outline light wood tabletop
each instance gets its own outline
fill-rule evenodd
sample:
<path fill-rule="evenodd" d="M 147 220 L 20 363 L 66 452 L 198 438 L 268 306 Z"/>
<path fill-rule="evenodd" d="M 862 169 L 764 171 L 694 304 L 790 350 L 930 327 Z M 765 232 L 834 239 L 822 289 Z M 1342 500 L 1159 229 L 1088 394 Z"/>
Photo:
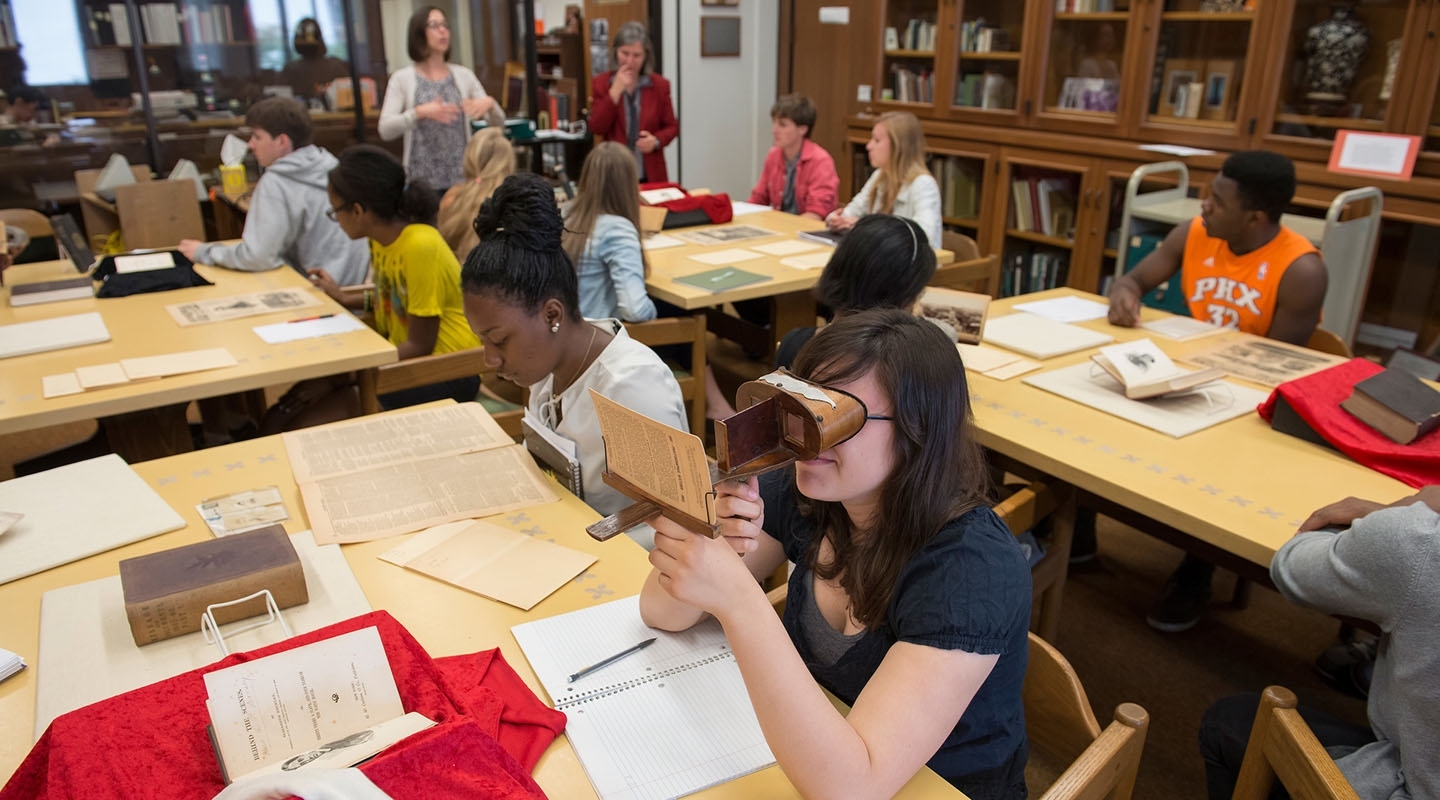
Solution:
<path fill-rule="evenodd" d="M 396 348 L 369 328 L 274 346 L 265 343 L 252 329 L 257 326 L 323 314 L 348 313 L 293 269 L 283 268 L 254 273 L 197 265 L 195 271 L 215 285 L 105 299 L 89 298 L 15 307 L 8 305 L 10 286 L 77 276 L 69 260 L 17 265 L 5 271 L 5 288 L 0 291 L 0 326 L 98 311 L 112 337 L 109 342 L 4 359 L 0 364 L 0 434 L 148 409 L 351 371 L 366 371 L 397 360 Z M 42 377 L 130 358 L 220 347 L 226 348 L 239 363 L 231 367 L 93 389 L 79 394 L 45 399 L 42 390 Z M 167 305 L 295 287 L 314 294 L 321 304 L 226 321 L 180 327 L 166 310 Z"/>
<path fill-rule="evenodd" d="M 1025 383 L 1025 376 L 1000 381 L 972 372 L 968 376 L 980 441 L 985 447 L 1190 536 L 1263 569 L 1311 511 L 1350 495 L 1391 503 L 1415 491 L 1399 481 L 1357 463 L 1342 454 L 1275 431 L 1254 412 L 1178 439 Z M 1175 342 L 1140 329 L 1120 328 L 1102 319 L 1077 324 L 1112 334 L 1118 342 L 1150 337 L 1173 358 L 1237 335 L 1228 332 L 1188 342 Z M 990 310 L 991 319 L 1008 312 L 1015 303 L 1072 295 L 1104 302 L 1103 298 L 1065 288 L 995 301 Z M 1043 361 L 1043 371 L 1088 361 L 1093 348 Z M 1170 315 L 1146 307 L 1143 321 Z"/>
<path fill-rule="evenodd" d="M 704 226 L 663 232 L 668 236 L 731 226 L 748 226 L 776 232 L 774 236 L 714 245 L 689 244 L 645 251 L 651 271 L 645 282 L 650 296 L 689 310 L 703 309 L 743 300 L 774 298 L 774 331 L 781 333 L 800 327 L 812 326 L 815 322 L 815 302 L 810 293 L 821 272 L 822 268 L 800 269 L 780 263 L 785 256 L 762 255 L 758 258 L 717 265 L 696 261 L 693 257 L 731 249 L 749 250 L 756 246 L 796 240 L 799 232 L 825 229 L 823 222 L 773 210 L 739 215 L 726 225 Z M 768 280 L 718 292 L 712 292 L 680 282 L 675 279 L 728 266 L 766 276 Z M 937 263 L 944 265 L 954 261 L 953 252 L 936 249 Z M 833 247 L 817 243 L 816 253 L 833 253 Z"/>
<path fill-rule="evenodd" d="M 343 553 L 373 608 L 387 610 L 437 658 L 500 647 L 507 661 L 542 700 L 549 700 L 509 630 L 514 624 L 567 612 L 638 593 L 649 570 L 646 552 L 624 535 L 600 544 L 583 531 L 599 515 L 558 486 L 561 501 L 491 518 L 490 522 L 596 555 L 600 560 L 527 613 L 380 560 L 377 556 L 399 543 L 396 538 L 342 546 Z M 189 523 L 186 528 L 68 564 L 0 586 L 0 645 L 19 654 L 32 666 L 0 685 L 0 784 L 11 776 L 31 747 L 36 696 L 40 602 L 44 591 L 117 574 L 119 560 L 208 539 L 211 535 L 194 509 L 201 499 L 269 485 L 278 486 L 290 515 L 284 527 L 293 534 L 309 527 L 281 437 L 272 436 L 136 464 L 133 468 Z M 538 763 L 534 776 L 548 795 L 555 798 L 596 798 L 594 791 L 566 737 L 558 737 Z M 799 795 L 776 766 L 695 795 L 707 798 L 795 798 Z M 909 782 L 899 797 L 964 797 L 927 768 Z"/>

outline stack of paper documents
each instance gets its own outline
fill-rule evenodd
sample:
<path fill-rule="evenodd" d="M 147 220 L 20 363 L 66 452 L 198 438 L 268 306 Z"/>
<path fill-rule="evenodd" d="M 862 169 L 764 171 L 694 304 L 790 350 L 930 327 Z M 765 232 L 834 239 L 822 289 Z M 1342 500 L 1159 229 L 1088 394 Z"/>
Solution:
<path fill-rule="evenodd" d="M 79 314 L 0 326 L 0 358 L 5 358 L 68 348 L 109 341 L 111 337 L 99 312 Z"/>
<path fill-rule="evenodd" d="M 0 648 L 0 682 L 24 669 L 26 665 L 22 658 L 10 651 Z"/>

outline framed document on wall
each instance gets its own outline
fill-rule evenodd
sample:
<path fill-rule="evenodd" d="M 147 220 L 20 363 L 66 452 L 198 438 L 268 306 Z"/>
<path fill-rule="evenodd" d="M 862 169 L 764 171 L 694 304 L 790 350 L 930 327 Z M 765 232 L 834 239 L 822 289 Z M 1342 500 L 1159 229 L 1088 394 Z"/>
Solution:
<path fill-rule="evenodd" d="M 740 25 L 741 21 L 739 17 L 701 17 L 701 57 L 740 57 Z"/>

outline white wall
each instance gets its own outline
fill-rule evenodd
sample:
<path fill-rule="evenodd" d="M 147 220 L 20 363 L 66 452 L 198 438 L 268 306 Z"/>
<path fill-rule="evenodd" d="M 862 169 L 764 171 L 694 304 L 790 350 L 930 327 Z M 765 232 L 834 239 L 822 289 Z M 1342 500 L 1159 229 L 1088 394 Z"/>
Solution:
<path fill-rule="evenodd" d="M 771 143 L 769 109 L 774 102 L 778 59 L 778 4 L 772 0 L 743 0 L 735 7 L 706 6 L 703 10 L 705 16 L 738 16 L 741 20 L 741 56 L 701 58 L 700 37 L 702 9 L 699 0 L 671 0 L 666 3 L 663 36 L 664 67 L 661 72 L 674 83 L 674 101 L 681 128 L 680 136 L 666 151 L 671 177 L 687 187 L 704 187 L 743 200 L 749 195 Z"/>

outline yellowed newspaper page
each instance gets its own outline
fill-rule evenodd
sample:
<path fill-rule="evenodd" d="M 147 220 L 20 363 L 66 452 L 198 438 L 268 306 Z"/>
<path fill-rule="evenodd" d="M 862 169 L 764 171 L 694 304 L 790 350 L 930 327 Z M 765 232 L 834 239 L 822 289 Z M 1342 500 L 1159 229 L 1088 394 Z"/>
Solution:
<path fill-rule="evenodd" d="M 513 443 L 505 447 L 381 465 L 301 483 L 300 490 L 318 544 L 362 542 L 415 531 L 446 522 L 492 515 L 555 501 L 557 496 L 524 447 Z"/>
<path fill-rule="evenodd" d="M 608 470 L 698 520 L 710 520 L 708 497 L 712 489 L 709 469 L 701 440 L 695 435 L 676 429 L 631 410 L 605 397 L 592 389 L 590 393 L 596 410 L 605 444 Z"/>
<path fill-rule="evenodd" d="M 382 466 L 389 466 L 513 445 L 513 441 L 477 402 L 420 408 L 409 412 L 374 415 L 287 433 L 283 436 L 296 482 L 305 483 Z"/>

